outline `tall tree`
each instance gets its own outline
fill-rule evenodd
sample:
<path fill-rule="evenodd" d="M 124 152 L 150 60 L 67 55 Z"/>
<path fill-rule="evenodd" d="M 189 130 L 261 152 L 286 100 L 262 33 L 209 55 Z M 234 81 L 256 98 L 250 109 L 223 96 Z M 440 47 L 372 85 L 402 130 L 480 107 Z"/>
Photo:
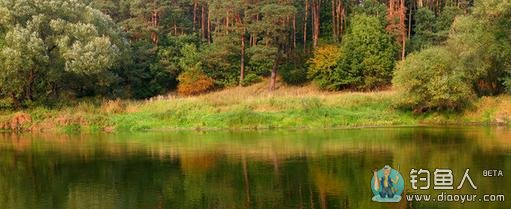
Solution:
<path fill-rule="evenodd" d="M 332 35 L 335 42 L 339 41 L 344 31 L 345 15 L 346 9 L 343 1 L 341 0 L 331 0 L 331 11 L 332 19 L 331 17 L 332 31 Z"/>
<path fill-rule="evenodd" d="M 401 59 L 403 60 L 405 59 L 407 34 L 405 20 L 406 22 L 406 9 L 404 0 L 389 0 L 389 5 L 387 17 L 388 21 L 387 29 L 390 33 L 394 35 L 397 42 L 401 47 Z"/>
<path fill-rule="evenodd" d="M 296 8 L 290 2 L 282 1 L 271 1 L 262 7 L 260 11 L 263 18 L 257 24 L 261 25 L 255 28 L 263 29 L 257 33 L 259 34 L 263 34 L 263 40 L 266 44 L 266 49 L 271 50 L 275 52 L 272 69 L 271 70 L 270 84 L 269 88 L 271 92 L 275 87 L 277 70 L 286 47 L 290 47 L 288 46 L 290 34 L 293 31 L 289 25 L 289 17 L 293 16 L 296 12 Z"/>
<path fill-rule="evenodd" d="M 321 20 L 320 22 L 321 15 L 320 17 L 321 5 L 321 0 L 312 0 L 312 9 L 311 7 L 312 13 L 312 34 L 313 48 L 315 49 L 318 45 L 319 38 L 320 32 L 320 26 Z"/>
<path fill-rule="evenodd" d="M 118 28 L 110 18 L 99 11 L 79 2 L 71 4 L 64 0 L 47 1 L 41 0 L 0 1 L 0 10 L 9 21 L 2 21 L 0 28 L 6 28 L 6 42 L 0 53 L 0 62 L 3 69 L 0 73 L 0 86 L 2 94 L 10 96 L 17 105 L 26 100 L 32 100 L 41 93 L 54 91 L 66 83 L 62 80 L 65 75 L 95 75 L 113 68 L 119 61 L 126 48 L 126 43 Z"/>
<path fill-rule="evenodd" d="M 306 51 L 307 45 L 307 31 L 308 25 L 309 7 L 309 1 L 311 0 L 305 0 L 304 11 L 305 14 L 304 15 L 303 32 L 303 43 L 304 51 Z"/>
<path fill-rule="evenodd" d="M 344 38 L 341 49 L 342 54 L 342 59 L 338 67 L 337 73 L 336 77 L 342 81 L 336 83 L 339 89 L 348 87 L 360 89 L 374 89 L 386 84 L 390 83 L 395 62 L 396 48 L 391 36 L 387 34 L 384 27 L 378 17 L 361 14 L 352 17 L 350 28 L 350 32 Z"/>

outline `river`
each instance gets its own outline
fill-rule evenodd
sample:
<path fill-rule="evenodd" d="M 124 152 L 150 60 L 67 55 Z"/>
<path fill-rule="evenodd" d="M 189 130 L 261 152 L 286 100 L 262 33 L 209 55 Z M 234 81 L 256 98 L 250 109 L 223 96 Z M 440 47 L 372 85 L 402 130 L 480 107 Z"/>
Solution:
<path fill-rule="evenodd" d="M 511 128 L 461 127 L 417 127 L 413 128 L 378 128 L 323 130 L 210 131 L 204 132 L 194 131 L 158 132 L 111 134 L 26 134 L 0 133 L 0 209 L 103 209 L 218 208 L 256 208 L 267 209 L 290 208 L 463 208 L 511 208 Z M 373 175 L 373 169 L 379 169 L 386 165 L 390 166 L 401 173 L 404 183 L 403 199 L 397 203 L 380 203 L 372 201 L 371 179 Z M 428 194 L 436 197 L 443 192 L 454 195 L 474 194 L 478 196 L 473 202 L 421 201 L 408 201 L 405 195 Z M 434 172 L 438 168 L 452 170 L 454 190 L 433 190 Z M 413 189 L 410 181 L 412 169 L 430 171 L 430 189 Z M 476 190 L 466 181 L 462 189 L 457 189 L 467 168 Z M 506 199 L 490 201 L 479 199 L 486 194 L 504 195 Z"/>

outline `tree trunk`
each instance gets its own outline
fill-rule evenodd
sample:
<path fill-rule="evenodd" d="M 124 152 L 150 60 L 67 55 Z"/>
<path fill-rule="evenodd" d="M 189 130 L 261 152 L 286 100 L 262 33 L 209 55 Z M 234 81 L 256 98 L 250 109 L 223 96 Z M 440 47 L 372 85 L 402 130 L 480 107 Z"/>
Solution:
<path fill-rule="evenodd" d="M 34 69 L 30 69 L 29 74 L 27 90 L 26 96 L 29 101 L 33 101 L 33 88 L 35 81 L 35 73 Z"/>
<path fill-rule="evenodd" d="M 338 41 L 337 30 L 337 25 L 336 10 L 336 0 L 331 0 L 331 4 L 332 20 L 332 35 L 335 43 L 336 42 Z"/>
<path fill-rule="evenodd" d="M 206 5 L 202 4 L 201 13 L 201 38 L 206 39 L 206 19 L 205 6 Z"/>
<path fill-rule="evenodd" d="M 341 38 L 343 33 L 344 15 L 344 11 L 345 11 L 341 0 L 338 0 L 337 5 L 336 12 L 337 10 L 337 26 L 338 30 L 337 35 L 337 40 L 338 42 Z"/>
<path fill-rule="evenodd" d="M 244 32 L 241 36 L 241 58 L 240 63 L 241 61 L 240 74 L 240 85 L 242 85 L 244 79 L 245 63 L 244 65 L 245 59 L 245 35 Z"/>
<path fill-rule="evenodd" d="M 275 63 L 273 65 L 271 73 L 270 85 L 269 89 L 270 91 L 274 91 L 275 89 L 276 77 L 276 73 L 277 67 L 276 60 Z"/>
<path fill-rule="evenodd" d="M 209 13 L 209 8 L 207 11 L 207 31 L 206 33 L 208 44 L 211 44 L 212 40 L 211 39 L 211 21 Z"/>
<path fill-rule="evenodd" d="M 312 0 L 312 8 L 313 26 L 313 47 L 314 49 L 317 48 L 318 44 L 320 28 L 320 0 Z"/>
<path fill-rule="evenodd" d="M 293 44 L 293 49 L 297 48 L 296 47 L 296 30 L 297 32 L 296 27 L 296 15 L 293 15 L 293 35 L 292 33 L 293 37 L 292 36 Z"/>
<path fill-rule="evenodd" d="M 197 0 L 194 0 L 193 11 L 193 29 L 194 33 L 196 31 L 197 15 Z"/>
<path fill-rule="evenodd" d="M 252 46 L 256 46 L 258 43 L 258 34 L 256 33 L 254 34 L 253 35 L 253 42 Z M 256 16 L 256 22 L 258 22 L 260 18 L 259 13 L 257 13 Z"/>
<path fill-rule="evenodd" d="M 317 0 L 312 0 L 311 16 L 312 18 L 311 22 L 312 36 L 312 46 L 314 50 L 316 46 L 315 37 L 316 21 L 315 23 L 316 17 L 316 12 L 315 7 L 316 3 L 314 2 Z"/>
<path fill-rule="evenodd" d="M 158 35 L 157 31 L 156 31 L 159 25 L 159 13 L 156 9 L 156 5 L 155 4 L 155 9 L 152 11 L 151 24 L 153 28 L 153 31 L 151 33 L 151 37 L 152 43 L 156 45 L 158 42 Z"/>
<path fill-rule="evenodd" d="M 307 47 L 307 28 L 309 7 L 309 0 L 305 0 L 305 12 L 304 19 L 303 36 L 303 42 L 304 52 L 306 51 Z"/>
<path fill-rule="evenodd" d="M 271 74 L 270 85 L 269 89 L 270 91 L 274 91 L 275 90 L 276 80 L 277 69 L 279 64 L 280 58 L 280 48 L 277 52 L 277 54 L 273 64 Z"/>
<path fill-rule="evenodd" d="M 406 59 L 405 58 L 406 52 L 406 36 L 407 38 L 405 19 L 406 21 L 406 13 L 405 0 L 400 0 L 400 10 L 399 8 L 400 16 L 400 24 L 402 44 L 402 60 Z"/>
<path fill-rule="evenodd" d="M 177 26 L 174 20 L 174 26 L 173 24 L 174 31 L 174 35 L 177 36 L 178 34 L 177 30 Z"/>
<path fill-rule="evenodd" d="M 229 23 L 230 25 L 229 11 L 227 11 L 226 14 L 226 19 L 225 28 L 226 34 L 229 34 Z"/>
<path fill-rule="evenodd" d="M 410 4 L 410 6 L 408 18 L 408 38 L 410 38 L 411 34 L 411 26 L 412 14 L 413 4 L 413 0 Z"/>

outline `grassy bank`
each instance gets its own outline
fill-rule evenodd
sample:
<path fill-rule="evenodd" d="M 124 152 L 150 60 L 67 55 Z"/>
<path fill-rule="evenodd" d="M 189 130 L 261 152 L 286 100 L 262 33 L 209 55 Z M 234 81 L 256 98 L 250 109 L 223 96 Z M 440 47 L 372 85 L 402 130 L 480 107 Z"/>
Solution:
<path fill-rule="evenodd" d="M 281 86 L 274 92 L 268 93 L 265 82 L 248 87 L 237 87 L 194 97 L 178 97 L 172 96 L 162 97 L 144 101 L 106 101 L 100 104 L 95 104 L 91 102 L 81 102 L 76 105 L 55 109 L 50 109 L 41 107 L 29 109 L 18 112 L 3 112 L 0 117 L 0 128 L 13 130 L 82 132 L 119 131 L 165 130 L 180 129 L 255 129 L 278 128 L 335 128 L 369 126 L 404 126 L 458 124 L 474 124 L 487 125 L 496 124 L 509 125 L 511 120 L 511 96 L 487 97 L 480 98 L 471 108 L 461 113 L 432 113 L 418 116 L 409 111 L 400 110 L 394 107 L 394 101 L 399 95 L 393 91 L 387 91 L 363 93 L 357 92 L 329 92 L 321 91 L 311 86 L 301 87 Z"/>

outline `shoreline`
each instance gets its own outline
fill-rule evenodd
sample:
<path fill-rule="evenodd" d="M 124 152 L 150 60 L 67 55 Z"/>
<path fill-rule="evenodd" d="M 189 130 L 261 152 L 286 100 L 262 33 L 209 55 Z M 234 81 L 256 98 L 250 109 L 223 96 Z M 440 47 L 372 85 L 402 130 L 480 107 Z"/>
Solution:
<path fill-rule="evenodd" d="M 265 91 L 266 85 L 262 83 L 251 87 L 236 87 L 216 92 L 190 97 L 164 97 L 143 101 L 109 100 L 99 102 L 86 101 L 56 109 L 37 107 L 16 112 L 3 112 L 0 116 L 0 128 L 7 131 L 30 132 L 108 132 L 170 131 L 191 130 L 203 131 L 222 130 L 262 130 L 285 129 L 337 129 L 360 128 L 396 127 L 445 126 L 511 126 L 511 96 L 481 97 L 463 112 L 434 112 L 417 115 L 410 110 L 402 110 L 394 106 L 399 94 L 391 90 L 375 92 L 330 92 L 322 91 L 310 86 L 295 87 L 291 86 L 283 86 L 271 93 Z"/>
<path fill-rule="evenodd" d="M 36 134 L 49 133 L 75 134 L 79 133 L 90 134 L 95 134 L 99 133 L 106 134 L 140 133 L 155 133 L 188 132 L 194 131 L 195 132 L 222 132 L 226 131 L 231 132 L 242 132 L 265 131 L 321 131 L 344 130 L 369 129 L 388 129 L 399 128 L 397 129 L 406 128 L 511 128 L 511 123 L 497 123 L 475 122 L 468 123 L 432 124 L 400 125 L 378 126 L 362 125 L 364 126 L 344 126 L 323 128 L 303 127 L 287 127 L 265 128 L 203 128 L 205 127 L 197 128 L 165 128 L 149 129 L 130 131 L 102 130 L 96 131 L 98 130 L 90 131 L 87 126 L 80 127 L 80 130 L 66 130 L 65 127 L 61 127 L 53 129 L 41 130 L 32 130 L 28 129 L 22 130 L 4 129 L 0 129 L 0 133 Z"/>

